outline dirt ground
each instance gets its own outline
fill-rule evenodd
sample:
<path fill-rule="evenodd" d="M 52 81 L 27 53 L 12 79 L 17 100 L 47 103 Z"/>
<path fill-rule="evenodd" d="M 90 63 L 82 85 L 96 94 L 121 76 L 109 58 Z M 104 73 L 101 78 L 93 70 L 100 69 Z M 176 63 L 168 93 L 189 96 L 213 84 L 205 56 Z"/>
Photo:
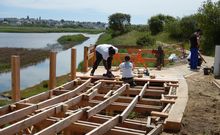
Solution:
<path fill-rule="evenodd" d="M 182 127 L 180 132 L 172 135 L 220 135 L 220 90 L 216 85 L 212 83 L 213 79 L 213 75 L 204 75 L 201 71 L 197 73 L 190 76 L 186 78 L 188 86 L 189 98 L 184 114 L 182 121 Z M 162 135 L 168 135 L 168 133 L 162 133 Z"/>

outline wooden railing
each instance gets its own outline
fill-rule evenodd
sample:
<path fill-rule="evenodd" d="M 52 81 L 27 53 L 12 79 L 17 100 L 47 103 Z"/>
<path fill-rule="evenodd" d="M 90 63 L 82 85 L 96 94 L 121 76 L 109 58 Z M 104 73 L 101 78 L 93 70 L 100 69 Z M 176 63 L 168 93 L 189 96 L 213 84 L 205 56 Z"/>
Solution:
<path fill-rule="evenodd" d="M 147 49 L 139 48 L 135 46 L 114 46 L 116 47 L 120 50 L 123 49 L 127 52 L 125 53 L 118 53 L 114 55 L 113 61 L 113 65 L 118 65 L 122 62 L 124 61 L 124 57 L 127 55 L 129 55 L 131 57 L 131 61 L 133 62 L 135 66 L 142 66 L 147 67 L 147 64 L 150 63 L 156 64 L 156 56 L 157 50 L 153 50 Z M 89 68 L 90 67 L 92 66 L 95 60 L 95 45 L 91 45 L 88 47 L 84 47 L 84 61 L 83 72 L 87 72 Z M 170 61 L 168 59 L 164 59 L 164 63 L 166 64 Z M 144 56 L 146 55 L 151 55 L 151 58 Z"/>

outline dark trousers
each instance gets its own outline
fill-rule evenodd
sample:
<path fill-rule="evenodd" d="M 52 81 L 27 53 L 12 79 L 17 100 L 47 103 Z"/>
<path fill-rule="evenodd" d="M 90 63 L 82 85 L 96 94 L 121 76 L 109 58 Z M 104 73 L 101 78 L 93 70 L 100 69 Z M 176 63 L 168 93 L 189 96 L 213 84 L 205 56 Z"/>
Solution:
<path fill-rule="evenodd" d="M 92 73 L 94 73 L 97 68 L 102 60 L 103 60 L 103 64 L 105 68 L 107 71 L 107 73 L 110 72 L 112 61 L 113 58 L 111 57 L 108 58 L 107 61 L 103 59 L 102 55 L 98 52 L 96 50 L 96 60 L 93 65 Z"/>
<path fill-rule="evenodd" d="M 191 53 L 190 64 L 190 69 L 197 69 L 198 63 L 198 48 L 192 48 L 190 49 Z"/>

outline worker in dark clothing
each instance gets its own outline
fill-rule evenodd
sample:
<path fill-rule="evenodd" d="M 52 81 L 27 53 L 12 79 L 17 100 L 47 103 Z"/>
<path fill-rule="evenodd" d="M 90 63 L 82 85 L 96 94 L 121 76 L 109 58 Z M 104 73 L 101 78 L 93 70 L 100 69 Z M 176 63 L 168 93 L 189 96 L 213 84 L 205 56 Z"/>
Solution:
<path fill-rule="evenodd" d="M 112 45 L 108 44 L 101 44 L 97 46 L 96 47 L 96 61 L 94 63 L 92 71 L 91 71 L 90 75 L 93 76 L 95 71 L 97 68 L 100 62 L 103 60 L 103 64 L 105 68 L 107 71 L 107 73 L 106 74 L 102 74 L 104 75 L 102 76 L 113 77 L 115 76 L 110 72 L 112 71 L 110 71 L 113 58 L 113 55 L 118 52 L 118 49 Z"/>
<path fill-rule="evenodd" d="M 158 51 L 157 49 L 156 56 L 157 60 L 156 61 L 156 65 L 158 70 L 161 70 L 161 67 L 164 66 L 164 52 L 161 46 L 158 46 Z"/>
<path fill-rule="evenodd" d="M 192 34 L 189 40 L 190 42 L 190 50 L 191 54 L 190 61 L 190 69 L 192 70 L 196 70 L 198 65 L 198 53 L 200 36 L 201 36 L 202 32 L 199 28 L 195 33 Z"/>

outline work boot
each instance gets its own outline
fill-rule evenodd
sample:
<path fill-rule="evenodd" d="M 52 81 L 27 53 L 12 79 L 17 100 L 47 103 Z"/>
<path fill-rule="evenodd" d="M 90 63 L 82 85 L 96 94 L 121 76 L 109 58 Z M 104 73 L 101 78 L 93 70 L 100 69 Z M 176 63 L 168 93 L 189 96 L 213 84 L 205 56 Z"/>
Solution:
<path fill-rule="evenodd" d="M 90 76 L 94 76 L 94 72 L 96 71 L 92 70 L 90 74 Z"/>
<path fill-rule="evenodd" d="M 106 73 L 106 76 L 110 78 L 115 77 L 112 73 L 113 72 L 109 71 Z"/>

